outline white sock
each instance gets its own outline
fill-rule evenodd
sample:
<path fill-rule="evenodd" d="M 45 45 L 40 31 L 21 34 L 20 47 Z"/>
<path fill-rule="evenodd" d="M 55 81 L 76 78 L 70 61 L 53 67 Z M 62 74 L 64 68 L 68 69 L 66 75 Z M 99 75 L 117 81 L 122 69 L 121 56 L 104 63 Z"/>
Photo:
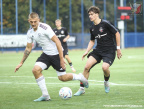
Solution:
<path fill-rule="evenodd" d="M 73 80 L 81 80 L 81 76 L 77 74 L 73 74 Z"/>
<path fill-rule="evenodd" d="M 48 96 L 49 95 L 47 89 L 45 82 L 45 80 L 44 76 L 42 76 L 37 79 L 36 80 L 36 81 L 42 92 L 42 96 Z"/>
<path fill-rule="evenodd" d="M 80 89 L 84 90 L 84 87 L 80 87 Z"/>

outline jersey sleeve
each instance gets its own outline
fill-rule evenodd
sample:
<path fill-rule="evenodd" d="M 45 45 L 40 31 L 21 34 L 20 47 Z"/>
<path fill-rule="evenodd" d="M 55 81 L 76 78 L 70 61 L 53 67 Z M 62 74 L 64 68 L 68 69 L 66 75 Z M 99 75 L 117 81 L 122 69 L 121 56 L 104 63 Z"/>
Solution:
<path fill-rule="evenodd" d="M 69 35 L 68 32 L 68 31 L 65 27 L 65 36 Z"/>
<path fill-rule="evenodd" d="M 27 43 L 32 43 L 33 41 L 34 40 L 30 37 L 29 30 L 27 33 Z"/>
<path fill-rule="evenodd" d="M 90 40 L 95 40 L 95 38 L 93 34 L 92 33 L 92 29 L 90 27 L 90 33 L 91 37 Z"/>
<path fill-rule="evenodd" d="M 106 21 L 106 24 L 108 28 L 111 32 L 112 33 L 115 35 L 118 31 L 118 29 L 112 24 L 108 21 Z"/>

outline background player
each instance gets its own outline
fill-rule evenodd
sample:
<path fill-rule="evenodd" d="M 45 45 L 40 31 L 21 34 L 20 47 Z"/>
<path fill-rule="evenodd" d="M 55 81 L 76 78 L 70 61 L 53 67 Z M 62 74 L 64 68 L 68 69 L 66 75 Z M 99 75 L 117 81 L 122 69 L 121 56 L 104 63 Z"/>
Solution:
<path fill-rule="evenodd" d="M 54 31 L 56 35 L 60 40 L 63 48 L 65 50 L 63 51 L 64 59 L 65 57 L 70 66 L 73 72 L 77 72 L 76 71 L 73 66 L 72 63 L 72 62 L 68 55 L 68 51 L 67 42 L 66 42 L 69 38 L 70 37 L 66 28 L 61 26 L 61 21 L 62 20 L 58 19 L 55 21 L 56 29 L 55 27 Z"/>
<path fill-rule="evenodd" d="M 88 10 L 89 17 L 93 24 L 90 28 L 90 30 L 91 38 L 85 53 L 83 54 L 82 59 L 83 60 L 84 58 L 93 47 L 95 43 L 95 39 L 97 39 L 97 45 L 93 51 L 89 53 L 87 62 L 86 63 L 83 73 L 83 74 L 88 80 L 90 70 L 92 67 L 101 62 L 101 60 L 103 60 L 102 69 L 104 73 L 104 80 L 105 92 L 108 93 L 110 89 L 108 79 L 109 81 L 110 73 L 109 67 L 113 64 L 115 57 L 116 46 L 117 44 L 117 55 L 118 59 L 120 59 L 122 55 L 120 48 L 120 35 L 118 31 L 110 22 L 99 18 L 99 15 L 100 11 L 98 7 L 92 6 L 88 9 Z M 73 95 L 78 96 L 85 93 L 84 86 L 82 82 L 80 85 L 81 86 L 79 90 Z M 116 45 L 115 44 L 116 42 Z"/>
<path fill-rule="evenodd" d="M 43 52 L 39 58 L 37 60 L 32 71 L 37 83 L 40 88 L 42 92 L 42 96 L 34 101 L 46 101 L 50 100 L 50 96 L 47 90 L 45 82 L 45 79 L 42 73 L 43 70 L 48 69 L 52 64 L 52 67 L 56 70 L 59 80 L 63 81 L 78 80 L 79 80 L 85 84 L 88 89 L 88 82 L 86 78 L 81 74 L 77 75 L 78 74 L 66 73 L 65 71 L 65 67 L 63 55 L 62 48 L 61 44 L 59 40 L 49 25 L 40 22 L 39 16 L 37 13 L 33 12 L 29 15 L 28 23 L 29 22 L 32 28 L 29 29 L 27 33 L 27 45 L 22 59 L 20 63 L 16 66 L 15 71 L 15 72 L 19 70 L 19 69 L 23 64 L 29 55 L 32 49 L 32 43 L 34 39 L 42 48 L 43 50 Z"/>

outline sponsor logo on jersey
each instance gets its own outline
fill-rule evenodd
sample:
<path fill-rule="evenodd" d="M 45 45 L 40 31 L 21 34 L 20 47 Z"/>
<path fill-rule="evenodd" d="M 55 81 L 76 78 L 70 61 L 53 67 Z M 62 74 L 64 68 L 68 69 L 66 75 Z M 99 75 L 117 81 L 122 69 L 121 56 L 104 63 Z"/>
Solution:
<path fill-rule="evenodd" d="M 66 36 L 64 35 L 57 35 L 59 38 L 62 37 Z"/>
<path fill-rule="evenodd" d="M 103 35 L 97 34 L 99 35 L 95 36 L 95 38 L 99 38 L 100 39 L 102 37 L 107 35 L 107 33 L 105 34 L 101 34 Z"/>
<path fill-rule="evenodd" d="M 47 28 L 45 25 L 41 24 L 40 23 L 40 27 L 44 29 L 45 31 Z"/>

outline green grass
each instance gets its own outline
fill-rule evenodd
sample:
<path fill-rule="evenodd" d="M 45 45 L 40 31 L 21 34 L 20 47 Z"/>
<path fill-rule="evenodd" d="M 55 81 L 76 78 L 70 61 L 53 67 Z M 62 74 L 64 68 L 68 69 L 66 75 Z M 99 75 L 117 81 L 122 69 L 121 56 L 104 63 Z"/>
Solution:
<path fill-rule="evenodd" d="M 51 66 L 49 70 L 43 71 L 43 75 L 45 76 L 46 80 L 46 84 L 50 95 L 52 100 L 47 102 L 33 102 L 33 100 L 41 96 L 41 91 L 37 85 L 32 73 L 32 69 L 34 65 L 37 58 L 42 52 L 32 52 L 24 64 L 17 73 L 13 73 L 15 68 L 22 58 L 23 54 L 22 52 L 16 53 L 0 53 L 0 109 L 104 109 L 113 109 L 117 108 L 124 109 L 128 109 L 130 108 L 135 109 L 144 108 L 144 48 L 132 48 L 130 49 L 126 49 L 122 50 L 123 56 L 121 60 L 116 59 L 114 63 L 110 68 L 111 73 L 110 82 L 110 86 L 111 88 L 110 93 L 106 94 L 104 91 L 103 80 L 103 73 L 101 67 L 102 63 L 98 64 L 91 70 L 89 80 L 90 87 L 87 89 L 85 94 L 81 96 L 76 96 L 78 97 L 73 96 L 70 100 L 60 100 L 58 93 L 60 88 L 66 86 L 72 89 L 73 95 L 79 88 L 79 81 L 62 82 L 57 79 L 57 75 L 55 71 Z M 70 50 L 69 55 L 77 72 L 77 74 L 83 71 L 87 58 L 83 62 L 81 57 L 85 50 Z M 69 65 L 67 65 L 67 73 L 71 72 Z M 52 76 L 54 78 L 48 78 Z"/>

